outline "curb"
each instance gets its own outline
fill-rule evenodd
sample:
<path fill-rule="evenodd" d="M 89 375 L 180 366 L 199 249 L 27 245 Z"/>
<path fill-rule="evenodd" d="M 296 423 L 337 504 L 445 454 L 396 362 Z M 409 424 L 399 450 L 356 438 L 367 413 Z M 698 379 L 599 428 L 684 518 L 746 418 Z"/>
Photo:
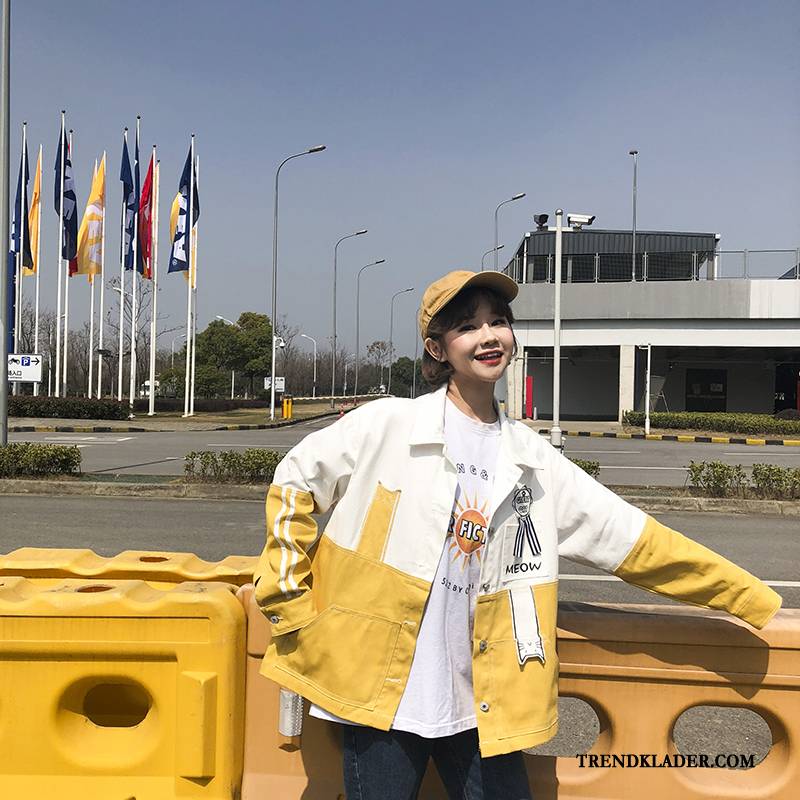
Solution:
<path fill-rule="evenodd" d="M 610 438 L 630 440 L 669 441 L 685 443 L 731 444 L 762 446 L 766 445 L 783 446 L 800 446 L 800 439 L 776 439 L 717 436 L 670 434 L 649 434 L 595 431 L 573 431 L 563 430 L 561 435 L 575 437 Z M 540 435 L 549 435 L 551 430 L 542 428 L 537 430 Z"/>
<path fill-rule="evenodd" d="M 112 483 L 106 482 L 37 480 L 27 479 L 0 479 L 0 495 L 30 495 L 128 497 L 174 499 L 243 500 L 263 502 L 266 495 L 266 487 L 258 485 L 182 483 Z M 800 501 L 784 500 L 761 500 L 751 499 L 640 495 L 634 493 L 620 493 L 619 496 L 648 513 L 692 512 L 697 513 L 706 512 L 794 517 L 800 518 Z"/>
<path fill-rule="evenodd" d="M 64 433 L 156 433 L 175 432 L 188 433 L 197 432 L 256 430 L 261 430 L 286 427 L 338 415 L 339 411 L 329 411 L 324 413 L 296 419 L 274 423 L 226 425 L 202 429 L 177 429 L 173 428 L 161 429 L 144 428 L 132 426 L 124 427 L 98 426 L 17 426 L 9 427 L 8 432 L 13 433 L 28 433 L 32 432 L 41 433 L 59 432 Z"/>

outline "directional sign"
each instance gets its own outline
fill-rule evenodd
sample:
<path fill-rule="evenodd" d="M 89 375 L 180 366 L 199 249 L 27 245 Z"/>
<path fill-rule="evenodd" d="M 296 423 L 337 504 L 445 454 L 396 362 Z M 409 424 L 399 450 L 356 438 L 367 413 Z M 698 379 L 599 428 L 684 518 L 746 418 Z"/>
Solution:
<path fill-rule="evenodd" d="M 285 377 L 276 377 L 276 383 L 275 385 L 276 393 L 285 393 Z M 271 386 L 271 377 L 264 377 L 264 390 L 270 390 Z"/>
<path fill-rule="evenodd" d="M 41 354 L 8 354 L 8 380 L 11 382 L 26 382 L 39 383 L 42 379 L 42 367 L 43 359 Z"/>

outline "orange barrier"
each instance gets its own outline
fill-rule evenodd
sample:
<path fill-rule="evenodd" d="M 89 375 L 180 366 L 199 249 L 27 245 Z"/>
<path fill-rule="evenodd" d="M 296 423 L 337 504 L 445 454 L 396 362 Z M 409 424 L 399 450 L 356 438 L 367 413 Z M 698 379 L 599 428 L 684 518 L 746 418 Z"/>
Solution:
<path fill-rule="evenodd" d="M 183 583 L 163 592 L 141 581 L 90 581 L 60 580 L 49 586 L 15 576 L 0 579 L 0 798 L 57 797 L 66 800 L 89 798 L 238 800 L 242 772 L 245 617 L 231 587 L 220 583 Z"/>
<path fill-rule="evenodd" d="M 602 730 L 589 754 L 676 754 L 672 733 L 675 721 L 686 709 L 699 705 L 726 705 L 750 708 L 767 720 L 774 743 L 766 759 L 750 770 L 682 768 L 661 769 L 579 766 L 578 758 L 525 755 L 532 793 L 537 800 L 603 800 L 629 798 L 697 800 L 793 800 L 800 781 L 798 758 L 792 748 L 800 737 L 800 610 L 781 610 L 765 631 L 757 632 L 726 614 L 682 606 L 646 605 L 614 606 L 560 603 L 558 641 L 561 695 L 581 698 L 596 710 Z M 285 800 L 344 799 L 339 726 L 308 716 L 306 707 L 301 738 L 292 739 L 278 735 L 279 687 L 258 673 L 269 638 L 269 626 L 253 600 L 251 585 L 238 591 L 248 616 L 245 742 L 242 800 L 271 796 Z M 426 800 L 445 800 L 446 794 L 432 764 L 419 795 Z"/>
<path fill-rule="evenodd" d="M 210 581 L 241 585 L 251 582 L 258 558 L 246 556 L 230 556 L 219 562 L 208 562 L 190 553 L 139 551 L 129 550 L 112 557 L 101 557 L 89 549 L 26 548 L 15 550 L 7 554 L 0 554 L 0 576 L 11 575 L 40 580 L 55 578 L 86 578 L 110 580 L 140 580 L 166 588 L 171 584 L 187 581 Z"/>

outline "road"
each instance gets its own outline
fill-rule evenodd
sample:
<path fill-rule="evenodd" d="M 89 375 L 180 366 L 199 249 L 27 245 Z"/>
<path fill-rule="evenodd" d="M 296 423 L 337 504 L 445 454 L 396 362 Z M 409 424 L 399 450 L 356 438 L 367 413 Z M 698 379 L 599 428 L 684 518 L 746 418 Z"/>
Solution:
<path fill-rule="evenodd" d="M 309 433 L 332 424 L 329 418 L 278 429 L 247 431 L 208 431 L 87 434 L 73 433 L 10 433 L 10 440 L 72 444 L 81 448 L 84 472 L 166 475 L 182 475 L 184 454 L 193 450 L 218 450 L 263 447 L 286 451 Z M 800 447 L 707 444 L 567 437 L 565 453 L 572 458 L 600 461 L 600 481 L 612 485 L 637 485 L 683 486 L 686 478 L 686 468 L 690 461 L 716 460 L 750 467 L 755 463 L 769 463 L 800 468 Z"/>

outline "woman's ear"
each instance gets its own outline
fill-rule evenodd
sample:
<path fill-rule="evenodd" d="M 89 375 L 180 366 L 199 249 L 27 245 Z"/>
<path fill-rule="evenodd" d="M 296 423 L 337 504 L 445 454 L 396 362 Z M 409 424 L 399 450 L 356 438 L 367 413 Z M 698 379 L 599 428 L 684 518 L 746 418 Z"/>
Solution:
<path fill-rule="evenodd" d="M 443 361 L 443 351 L 440 343 L 429 337 L 424 340 L 424 348 L 433 359 L 440 362 Z"/>

